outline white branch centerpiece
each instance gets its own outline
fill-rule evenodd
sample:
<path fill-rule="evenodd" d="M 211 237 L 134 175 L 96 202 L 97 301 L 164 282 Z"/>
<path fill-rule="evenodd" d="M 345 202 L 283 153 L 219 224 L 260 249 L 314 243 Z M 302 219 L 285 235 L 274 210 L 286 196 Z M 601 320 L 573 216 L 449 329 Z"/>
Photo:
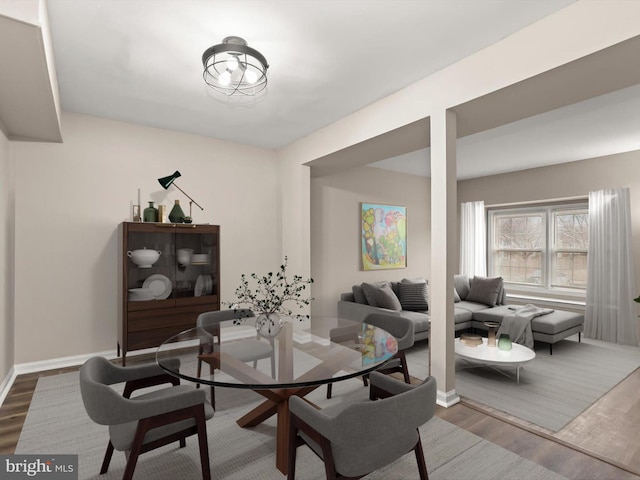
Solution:
<path fill-rule="evenodd" d="M 288 257 L 284 256 L 284 261 L 277 272 L 270 272 L 262 276 L 252 273 L 248 278 L 245 274 L 241 274 L 241 284 L 235 291 L 236 301 L 222 303 L 236 310 L 243 306 L 248 306 L 257 315 L 256 328 L 259 334 L 269 337 L 277 335 L 282 327 L 282 320 L 280 315 L 294 315 L 291 306 L 300 309 L 309 305 L 313 298 L 306 294 L 307 286 L 313 283 L 313 278 L 304 279 L 300 275 L 287 276 L 287 269 Z M 250 286 L 250 279 L 254 285 Z"/>

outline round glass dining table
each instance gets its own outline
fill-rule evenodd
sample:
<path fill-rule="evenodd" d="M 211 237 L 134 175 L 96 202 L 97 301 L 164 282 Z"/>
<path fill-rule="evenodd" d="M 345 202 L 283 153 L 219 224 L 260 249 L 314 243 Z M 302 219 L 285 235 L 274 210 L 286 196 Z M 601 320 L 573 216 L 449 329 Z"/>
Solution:
<path fill-rule="evenodd" d="M 236 421 L 242 427 L 253 427 L 277 413 L 276 467 L 286 474 L 289 427 L 288 400 L 292 395 L 304 396 L 321 385 L 344 380 L 371 372 L 392 358 L 398 352 L 396 339 L 384 330 L 369 324 L 334 318 L 313 317 L 284 318 L 282 329 L 273 337 L 263 337 L 257 334 L 254 317 L 217 323 L 204 327 L 194 327 L 168 339 L 157 348 L 156 359 L 158 365 L 169 374 L 194 383 L 214 386 L 251 389 L 265 397 L 265 401 Z M 168 359 L 180 359 L 179 369 L 175 367 L 176 363 Z"/>

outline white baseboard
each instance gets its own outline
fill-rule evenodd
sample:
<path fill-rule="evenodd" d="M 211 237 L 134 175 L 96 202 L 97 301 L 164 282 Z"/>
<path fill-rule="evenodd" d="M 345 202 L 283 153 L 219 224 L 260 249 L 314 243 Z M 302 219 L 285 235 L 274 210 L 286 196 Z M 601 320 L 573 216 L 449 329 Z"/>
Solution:
<path fill-rule="evenodd" d="M 460 398 L 454 390 L 448 392 L 444 392 L 440 390 L 437 390 L 437 394 L 436 403 L 441 406 L 447 408 L 452 406 L 460 402 Z"/>
<path fill-rule="evenodd" d="M 0 385 L 0 405 L 2 405 L 10 389 L 18 375 L 57 369 L 82 365 L 88 359 L 95 356 L 102 356 L 108 359 L 114 359 L 118 358 L 116 350 L 106 351 L 59 358 L 18 364 L 14 365 Z M 151 348 L 128 353 L 128 356 L 132 356 L 155 352 L 157 348 Z"/>
<path fill-rule="evenodd" d="M 5 378 L 0 385 L 0 405 L 2 405 L 17 375 L 13 366 L 9 371 Z"/>
<path fill-rule="evenodd" d="M 53 359 L 17 364 L 14 366 L 17 375 L 64 368 L 80 365 L 93 356 L 102 356 L 109 359 L 117 358 L 116 352 L 114 349 L 109 351 L 83 354 L 74 356 L 62 357 Z"/>
<path fill-rule="evenodd" d="M 118 358 L 116 350 L 108 350 L 110 351 L 97 352 L 46 360 L 18 364 L 14 365 L 0 385 L 0 406 L 3 403 L 15 379 L 18 375 L 77 366 L 81 365 L 90 358 L 96 356 L 101 356 L 110 360 Z M 232 340 L 257 335 L 254 327 L 239 326 L 231 330 L 224 337 L 225 340 Z M 157 351 L 156 347 L 151 348 L 127 352 L 127 357 L 148 354 L 153 354 Z"/>

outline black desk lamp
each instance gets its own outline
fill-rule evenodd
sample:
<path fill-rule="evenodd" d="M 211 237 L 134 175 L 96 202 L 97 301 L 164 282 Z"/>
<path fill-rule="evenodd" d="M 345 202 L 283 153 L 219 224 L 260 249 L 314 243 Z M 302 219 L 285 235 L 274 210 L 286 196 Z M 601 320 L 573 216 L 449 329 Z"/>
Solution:
<path fill-rule="evenodd" d="M 205 210 L 198 203 L 181 189 L 178 185 L 174 183 L 175 179 L 181 176 L 180 171 L 175 171 L 172 175 L 165 177 L 159 178 L 158 180 L 161 186 L 166 190 L 169 186 L 173 185 L 185 195 L 190 201 L 190 205 L 189 216 L 192 217 L 192 204 L 196 204 L 201 210 Z"/>

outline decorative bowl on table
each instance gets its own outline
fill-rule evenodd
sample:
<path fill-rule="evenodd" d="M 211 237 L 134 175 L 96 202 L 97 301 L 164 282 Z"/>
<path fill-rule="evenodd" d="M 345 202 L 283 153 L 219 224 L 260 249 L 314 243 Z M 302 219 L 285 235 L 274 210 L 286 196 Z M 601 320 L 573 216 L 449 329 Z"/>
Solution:
<path fill-rule="evenodd" d="M 460 335 L 460 341 L 464 344 L 471 347 L 475 347 L 482 344 L 483 342 L 482 338 L 480 335 L 464 333 Z"/>
<path fill-rule="evenodd" d="M 132 251 L 127 251 L 127 256 L 140 268 L 151 268 L 153 264 L 157 262 L 161 254 L 161 252 L 157 250 L 147 249 L 145 246 L 143 249 L 139 249 Z"/>

